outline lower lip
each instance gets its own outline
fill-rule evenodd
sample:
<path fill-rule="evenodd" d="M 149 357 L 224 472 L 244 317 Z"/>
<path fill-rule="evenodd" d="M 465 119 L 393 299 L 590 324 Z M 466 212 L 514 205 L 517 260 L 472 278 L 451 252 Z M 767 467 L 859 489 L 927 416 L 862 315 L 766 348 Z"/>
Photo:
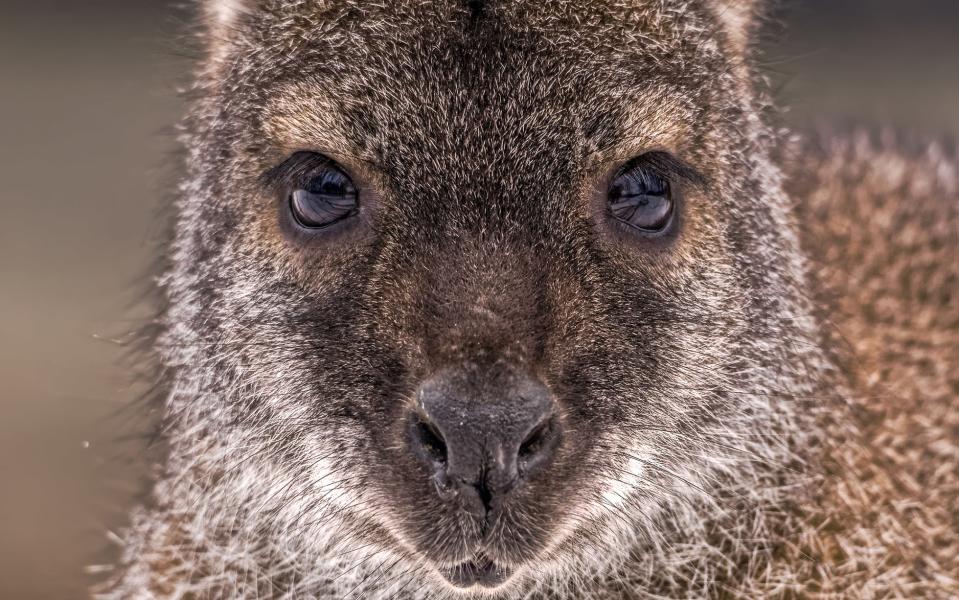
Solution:
<path fill-rule="evenodd" d="M 495 588 L 506 582 L 512 574 L 512 570 L 489 560 L 480 559 L 476 561 L 470 561 L 452 567 L 448 567 L 440 570 L 445 579 L 452 585 L 459 588 L 468 588 L 477 585 L 487 588 Z"/>

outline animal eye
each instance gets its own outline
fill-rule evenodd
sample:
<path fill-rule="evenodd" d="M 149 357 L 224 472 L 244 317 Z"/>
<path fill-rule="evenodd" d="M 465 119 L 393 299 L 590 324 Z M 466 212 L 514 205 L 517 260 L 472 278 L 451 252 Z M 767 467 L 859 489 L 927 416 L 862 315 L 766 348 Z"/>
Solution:
<path fill-rule="evenodd" d="M 329 162 L 314 169 L 307 178 L 305 184 L 291 192 L 289 198 L 290 209 L 297 223 L 306 229 L 322 229 L 349 218 L 357 214 L 359 205 L 358 192 L 350 177 L 333 163 Z"/>
<path fill-rule="evenodd" d="M 669 182 L 653 165 L 649 164 L 641 157 L 628 164 L 615 175 L 607 192 L 609 212 L 612 218 L 642 232 L 649 233 L 658 233 L 666 230 L 673 221 L 674 205 Z"/>

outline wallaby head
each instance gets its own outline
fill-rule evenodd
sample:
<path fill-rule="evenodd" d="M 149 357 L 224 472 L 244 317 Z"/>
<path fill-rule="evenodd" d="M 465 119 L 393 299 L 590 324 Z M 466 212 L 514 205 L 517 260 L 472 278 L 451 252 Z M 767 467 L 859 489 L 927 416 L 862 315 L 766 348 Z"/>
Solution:
<path fill-rule="evenodd" d="M 146 559 L 163 565 L 171 589 L 325 597 L 442 597 L 459 594 L 510 597 L 618 589 L 706 590 L 726 573 L 759 565 L 769 521 L 760 507 L 785 503 L 804 417 L 796 401 L 819 379 L 812 324 L 803 296 L 802 263 L 777 169 L 772 166 L 748 57 L 756 6 L 735 0 L 552 2 L 514 0 L 466 1 L 210 0 L 204 4 L 206 57 L 198 69 L 197 100 L 187 123 L 188 174 L 179 206 L 171 269 L 163 281 L 170 305 L 160 346 L 173 383 L 167 407 L 171 456 L 158 495 L 169 500 L 167 524 L 152 533 L 180 551 Z"/>

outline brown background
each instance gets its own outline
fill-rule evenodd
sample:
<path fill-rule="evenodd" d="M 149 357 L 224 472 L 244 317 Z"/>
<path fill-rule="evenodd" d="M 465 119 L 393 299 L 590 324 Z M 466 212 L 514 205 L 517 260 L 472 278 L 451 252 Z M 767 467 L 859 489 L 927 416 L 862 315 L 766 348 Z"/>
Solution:
<path fill-rule="evenodd" d="M 174 90 L 188 68 L 176 41 L 177 19 L 189 15 L 157 0 L 76 0 L 19 2 L 4 0 L 0 9 L 0 599 L 80 599 L 89 578 L 83 567 L 110 560 L 108 532 L 122 526 L 124 515 L 143 486 L 143 442 L 127 438 L 143 429 L 148 417 L 130 404 L 137 392 L 117 345 L 98 338 L 122 336 L 147 314 L 138 296 L 160 222 L 154 213 L 174 181 L 164 166 L 174 146 L 171 131 L 181 109 Z M 796 0 L 784 3 L 780 16 L 789 30 L 770 28 L 766 64 L 781 99 L 794 107 L 787 119 L 800 123 L 812 115 L 853 116 L 865 122 L 885 122 L 931 134 L 959 132 L 959 3 L 952 0 Z"/>

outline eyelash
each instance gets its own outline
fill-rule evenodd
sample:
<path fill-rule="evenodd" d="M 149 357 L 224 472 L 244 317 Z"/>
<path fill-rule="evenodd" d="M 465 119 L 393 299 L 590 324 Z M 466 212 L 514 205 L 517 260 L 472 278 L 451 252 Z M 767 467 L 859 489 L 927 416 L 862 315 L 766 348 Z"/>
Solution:
<path fill-rule="evenodd" d="M 707 182 L 706 177 L 693 167 L 670 153 L 663 151 L 650 151 L 630 160 L 617 170 L 617 174 L 629 168 L 642 167 L 670 184 L 685 182 L 697 186 L 704 186 Z"/>
<path fill-rule="evenodd" d="M 323 167 L 336 164 L 326 156 L 317 153 L 306 151 L 301 151 L 293 154 L 282 163 L 272 168 L 261 176 L 261 183 L 268 189 L 279 192 L 307 184 L 314 172 Z"/>

